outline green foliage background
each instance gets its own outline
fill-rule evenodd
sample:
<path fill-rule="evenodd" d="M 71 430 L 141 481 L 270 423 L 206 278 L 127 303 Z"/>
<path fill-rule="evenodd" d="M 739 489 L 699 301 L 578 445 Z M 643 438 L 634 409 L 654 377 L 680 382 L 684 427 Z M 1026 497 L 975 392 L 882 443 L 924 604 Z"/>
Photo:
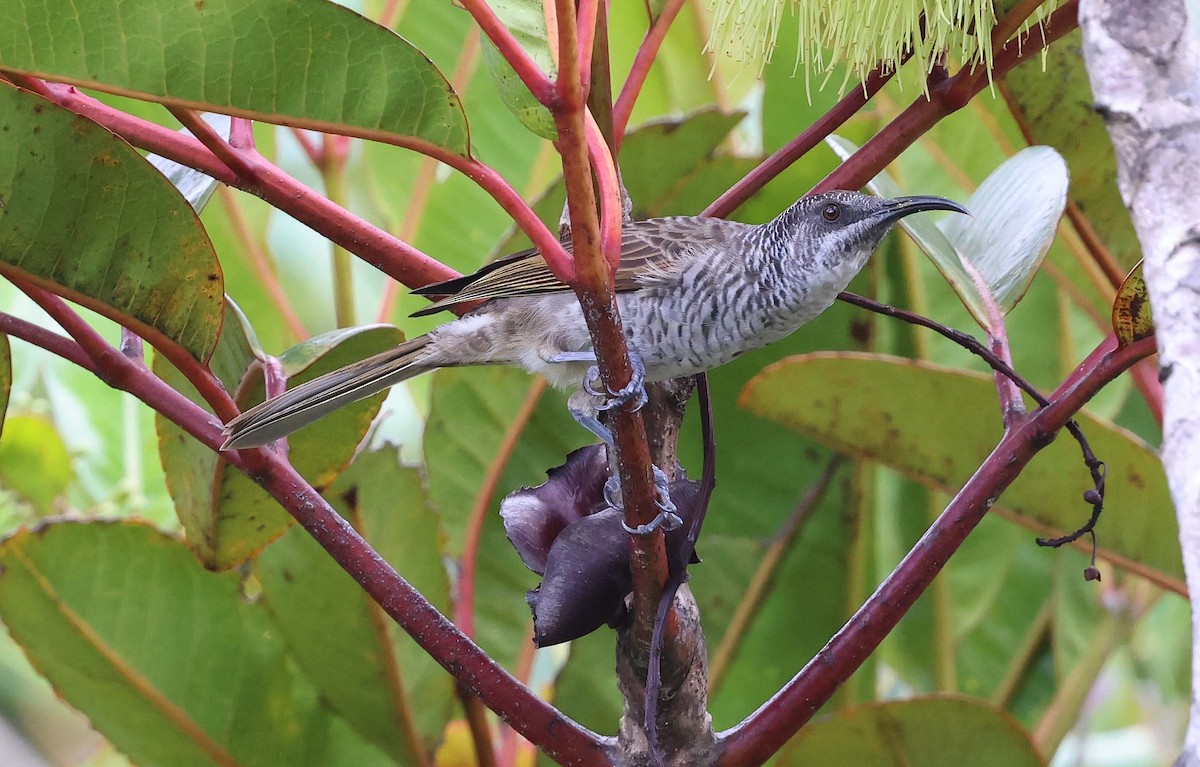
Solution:
<path fill-rule="evenodd" d="M 139 403 L 62 360 L 20 342 L 0 345 L 0 391 L 9 391 L 0 447 L 0 604 L 0 713 L 53 764 L 409 764 L 424 752 L 461 765 L 462 716 L 449 679 L 400 632 L 384 624 L 363 595 L 263 493 Z M 1122 765 L 1160 765 L 1174 753 L 1186 711 L 1189 633 L 1172 512 L 1153 450 L 1159 429 L 1127 376 L 1107 387 L 1082 420 L 1101 457 L 1113 463 L 1100 544 L 1119 564 L 1103 564 L 1103 584 L 1083 583 L 1084 553 L 1036 548 L 1030 528 L 1081 524 L 1084 471 L 1070 443 L 1041 454 L 883 646 L 775 763 L 942 764 L 945 731 L 974 732 L 975 763 Z M 791 338 L 712 373 L 720 477 L 690 584 L 702 608 L 713 667 L 711 710 L 718 729 L 735 725 L 799 670 L 887 574 L 992 446 L 1001 424 L 979 361 L 931 334 L 839 304 Z M 515 370 L 442 370 L 295 435 L 293 461 L 436 606 L 453 615 L 460 562 L 478 525 L 474 636 L 502 664 L 527 675 L 566 713 L 602 733 L 614 733 L 619 710 L 609 630 L 534 655 L 523 594 L 536 583 L 506 541 L 495 510 L 500 494 L 534 483 L 588 437 L 569 421 L 561 396 Z M 88 308 L 123 307 L 109 277 L 127 276 L 137 289 L 209 303 L 172 321 L 135 291 L 127 306 L 148 328 L 185 342 L 247 403 L 263 395 L 254 350 L 283 356 L 290 375 L 311 376 L 395 343 L 391 328 L 300 338 L 271 297 L 261 273 L 267 261 L 308 337 L 335 331 L 327 241 L 254 197 L 222 189 L 197 220 L 148 167 L 98 129 L 87 147 L 44 136 L 46 168 L 79 169 L 110 153 L 128 180 L 112 180 L 106 196 L 48 171 L 27 189 L 46 196 L 42 234 L 66 232 L 65 244 L 34 238 L 30 261 L 13 255 L 25 235 L 0 226 L 3 262 L 75 290 Z M 304 125 L 405 142 L 414 137 L 466 150 L 495 167 L 554 224 L 562 205 L 553 150 L 503 103 L 467 14 L 442 0 L 409 0 L 395 29 L 454 83 L 462 107 L 422 58 L 331 3 L 296 2 L 314 29 L 328 29 L 345 49 L 303 45 L 241 20 L 269 12 L 251 0 L 207 4 L 232 27 L 207 45 L 286 46 L 322 79 L 303 84 L 253 57 L 231 57 L 233 84 L 268 81 L 265 90 L 222 89 L 216 64 L 175 81 L 150 77 L 164 46 L 130 47 L 128 71 L 46 56 L 63 51 L 61 39 L 40 41 L 27 60 L 17 37 L 24 14 L 56 4 L 17 0 L 0 13 L 0 67 L 39 70 L 153 99 L 174 96 Z M 731 62 L 703 57 L 707 10 L 690 2 L 672 29 L 635 110 L 620 162 L 638 217 L 695 213 L 837 101 L 794 75 L 795 42 L 786 31 L 760 82 Z M 906 191 L 964 199 L 998 164 L 1031 141 L 1052 145 L 1068 159 L 1075 199 L 1127 271 L 1137 261 L 1136 243 L 1116 196 L 1110 148 L 1092 113 L 1076 39 L 1068 36 L 1041 64 L 1027 63 L 927 134 L 888 169 Z M 355 140 L 343 176 L 350 209 L 462 272 L 521 245 L 505 213 L 471 181 L 400 147 Z M 1017 370 L 1044 390 L 1055 387 L 1108 333 L 1112 292 L 1065 223 L 1040 272 L 1008 323 Z M 971 316 L 932 265 L 906 239 L 893 234 L 851 288 L 973 332 Z M 822 145 L 733 213 L 745 222 L 767 221 L 827 174 L 837 159 Z M 404 295 L 381 317 L 386 278 L 356 262 L 357 320 L 390 322 L 411 338 L 440 320 L 406 316 L 425 301 Z M 860 145 L 919 93 L 918 72 L 906 71 L 839 132 Z M 259 151 L 318 190 L 324 182 L 289 129 L 258 124 Z M 646 24 L 642 2 L 615 2 L 610 20 L 614 81 L 627 72 Z M 837 451 L 862 459 L 841 464 L 810 516 L 794 526 L 796 505 Z M 32 117 L 7 85 L 0 90 L 11 105 L 0 121 L 79 130 L 70 115 Z M 178 220 L 179 232 L 152 229 L 162 241 L 130 242 L 114 207 L 143 220 Z M 88 255 L 117 259 L 121 274 L 59 261 L 83 233 L 94 234 Z M 18 178 L 27 146 L 0 135 L 0 178 Z M 0 280 L 0 311 L 47 321 L 17 289 Z M 107 94 L 102 100 L 175 129 L 169 113 L 155 105 Z M 231 305 L 172 267 L 212 274 L 214 252 Z M 680 452 L 694 476 L 700 467 L 697 424 L 688 421 Z M 893 355 L 923 362 L 916 367 L 869 357 L 810 355 L 829 350 Z M 150 1 L 119 3 L 133 17 L 159 13 Z M 878 424 L 895 418 L 902 440 L 880 439 Z M 109 341 L 119 340 L 113 322 L 88 314 Z M 909 752 L 875 736 L 899 727 Z M 163 359 L 153 369 L 173 385 L 182 381 Z M 413 109 L 436 101 L 442 111 L 410 121 Z M 497 466 L 499 446 L 515 434 L 513 455 Z M 497 496 L 481 495 L 491 473 L 499 473 Z M 822 406 L 842 416 L 826 423 L 813 416 Z M 381 2 L 357 9 L 375 19 Z M 260 96 L 287 92 L 288 104 Z"/>

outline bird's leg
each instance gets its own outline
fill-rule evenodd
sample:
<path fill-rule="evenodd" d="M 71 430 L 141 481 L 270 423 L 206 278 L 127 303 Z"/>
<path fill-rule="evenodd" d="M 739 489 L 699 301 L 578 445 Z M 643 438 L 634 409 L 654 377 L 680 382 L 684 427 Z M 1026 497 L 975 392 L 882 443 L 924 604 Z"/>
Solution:
<path fill-rule="evenodd" d="M 585 390 L 574 392 L 568 399 L 568 409 L 575 421 L 584 428 L 596 436 L 609 447 L 614 447 L 614 441 L 612 431 L 597 418 L 597 408 L 591 402 L 592 394 Z"/>
<path fill-rule="evenodd" d="M 593 383 L 598 377 L 598 369 L 594 366 L 588 369 L 583 382 L 583 388 L 568 399 L 568 408 L 573 418 L 583 427 L 598 437 L 609 447 L 615 447 L 611 430 L 597 419 L 597 411 L 610 409 L 640 393 L 638 407 L 645 403 L 644 368 L 639 357 L 631 353 L 631 360 L 635 360 L 635 374 L 628 385 L 619 392 L 606 394 L 596 389 Z M 652 465 L 656 492 L 655 504 L 661 512 L 649 523 L 630 528 L 622 519 L 622 527 L 631 534 L 646 535 L 661 527 L 666 531 L 677 529 L 682 523 L 675 505 L 670 499 L 668 476 L 657 466 Z M 618 510 L 623 509 L 619 478 L 614 475 L 607 480 L 604 487 L 604 499 L 607 505 Z M 569 352 L 560 354 L 551 359 L 552 362 L 585 362 L 596 360 L 592 352 Z M 605 397 L 612 396 L 599 408 L 591 402 L 593 397 Z M 627 398 L 620 402 L 616 402 L 623 397 Z"/>
<path fill-rule="evenodd" d="M 630 528 L 622 518 L 621 526 L 630 534 L 643 535 L 650 534 L 660 527 L 667 532 L 674 530 L 683 524 L 677 513 L 677 506 L 670 500 L 668 478 L 660 468 L 652 465 L 655 485 L 657 492 L 655 504 L 660 510 L 659 514 L 649 523 Z M 606 504 L 615 509 L 623 509 L 619 478 L 615 475 L 609 477 L 604 486 L 603 496 Z"/>
<path fill-rule="evenodd" d="M 594 407 L 595 410 L 604 411 L 619 407 L 631 401 L 634 402 L 634 410 L 640 410 L 648 400 L 645 384 L 646 369 L 643 361 L 638 353 L 630 347 L 628 352 L 632 370 L 629 383 L 618 391 L 596 388 L 600 381 L 599 367 L 594 363 L 585 373 L 582 386 L 588 394 L 604 398 L 606 402 Z M 597 359 L 594 351 L 580 351 L 578 352 L 562 352 L 548 359 L 551 363 L 586 362 L 596 363 Z"/>

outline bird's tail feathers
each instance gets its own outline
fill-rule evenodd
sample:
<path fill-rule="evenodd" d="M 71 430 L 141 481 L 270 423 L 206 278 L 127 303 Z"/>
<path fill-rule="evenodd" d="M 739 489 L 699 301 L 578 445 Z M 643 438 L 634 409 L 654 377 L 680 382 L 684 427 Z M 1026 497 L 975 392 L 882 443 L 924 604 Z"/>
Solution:
<path fill-rule="evenodd" d="M 302 384 L 243 413 L 224 426 L 224 433 L 227 437 L 223 450 L 260 446 L 281 438 L 346 404 L 362 399 L 430 369 L 436 365 L 421 364 L 425 349 L 429 342 L 429 336 L 421 336 L 403 343 L 392 349 L 334 371 Z"/>

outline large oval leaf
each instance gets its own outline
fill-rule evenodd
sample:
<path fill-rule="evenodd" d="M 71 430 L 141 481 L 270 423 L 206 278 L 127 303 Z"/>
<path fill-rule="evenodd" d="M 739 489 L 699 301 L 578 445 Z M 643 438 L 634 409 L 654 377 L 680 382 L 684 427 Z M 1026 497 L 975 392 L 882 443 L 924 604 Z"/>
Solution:
<path fill-rule="evenodd" d="M 960 697 L 938 696 L 860 706 L 807 726 L 783 748 L 774 762 L 781 767 L 808 765 L 853 765 L 857 767 L 959 767 L 965 760 L 975 767 L 1044 767 L 1045 763 L 1039 755 L 1028 734 L 1009 716 L 978 700 Z"/>
<path fill-rule="evenodd" d="M 222 275 L 210 242 L 194 211 L 169 182 L 131 147 L 102 128 L 25 91 L 0 82 L 0 274 L 23 276 L 119 321 L 142 323 L 152 339 L 154 330 L 178 342 L 200 360 L 209 359 L 221 326 Z M 0 35 L 11 33 L 0 20 Z"/>
<path fill-rule="evenodd" d="M 331 715 L 309 683 L 296 672 L 262 607 L 244 599 L 239 576 L 206 573 L 181 543 L 141 524 L 60 522 L 20 532 L 0 545 L 0 616 L 11 634 L 63 698 L 86 715 L 113 744 L 141 767 L 259 767 L 346 764 L 382 767 L 393 763 L 361 740 L 338 717 Z"/>
<path fill-rule="evenodd" d="M 445 729 L 454 697 L 453 681 L 437 663 L 406 636 L 304 530 L 295 527 L 258 556 L 255 566 L 266 604 L 290 650 L 320 693 L 359 733 L 389 753 L 400 764 L 422 764 L 415 752 L 430 753 Z M 450 608 L 450 584 L 443 562 L 443 539 L 436 515 L 430 509 L 418 471 L 398 465 L 395 450 L 388 449 L 362 454 L 326 493 L 334 507 L 416 588 L 444 613 Z"/>
<path fill-rule="evenodd" d="M 1066 203 L 1068 183 L 1067 164 L 1054 149 L 1046 146 L 1026 147 L 1004 162 L 984 180 L 966 204 L 972 216 L 949 216 L 938 225 L 964 262 L 977 271 L 1002 314 L 1011 311 L 1025 294 L 1053 240 Z"/>
<path fill-rule="evenodd" d="M 900 358 L 850 353 L 818 353 L 793 357 L 771 366 L 748 384 L 741 397 L 741 405 L 845 453 L 875 460 L 928 485 L 951 492 L 958 490 L 998 443 L 1002 432 L 991 378 Z M 1077 418 L 1095 452 L 1108 466 L 1106 510 L 1097 530 L 1103 556 L 1182 593 L 1183 576 L 1176 521 L 1161 464 L 1151 448 L 1131 434 L 1084 411 Z M 1040 530 L 1071 531 L 1083 524 L 1089 510 L 1080 497 L 1092 485 L 1075 442 L 1064 435 L 1035 457 L 996 504 L 1014 515 L 1017 521 Z"/>
<path fill-rule="evenodd" d="M 152 101 L 224 112 L 264 121 L 403 144 L 425 141 L 464 155 L 469 152 L 466 120 L 458 99 L 442 75 L 420 51 L 390 31 L 337 4 L 321 0 L 96 0 L 80 5 L 66 0 L 9 0 L 0 5 L 0 68 L 7 69 Z"/>

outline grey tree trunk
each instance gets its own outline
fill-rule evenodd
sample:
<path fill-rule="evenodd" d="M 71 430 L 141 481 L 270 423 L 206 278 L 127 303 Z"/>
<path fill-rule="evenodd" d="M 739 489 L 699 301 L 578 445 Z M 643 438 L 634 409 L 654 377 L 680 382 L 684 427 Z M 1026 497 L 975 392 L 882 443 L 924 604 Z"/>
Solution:
<path fill-rule="evenodd" d="M 1083 31 L 1084 53 L 1098 110 L 1104 118 L 1116 152 L 1120 190 L 1133 220 L 1143 252 L 1145 273 L 1157 332 L 1160 372 L 1165 387 L 1162 458 L 1178 519 L 1187 581 L 1192 599 L 1193 651 L 1192 701 L 1188 731 L 1176 767 L 1200 767 L 1200 606 L 1200 206 L 1196 190 L 1200 168 L 1200 1 L 1186 0 L 1082 0 L 1079 19 Z"/>

